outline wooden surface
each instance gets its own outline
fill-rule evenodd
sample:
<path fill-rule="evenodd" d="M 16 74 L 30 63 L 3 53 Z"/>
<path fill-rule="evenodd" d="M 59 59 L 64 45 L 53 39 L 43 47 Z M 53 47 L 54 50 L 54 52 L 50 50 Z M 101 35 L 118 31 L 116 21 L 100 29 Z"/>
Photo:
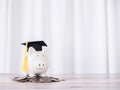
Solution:
<path fill-rule="evenodd" d="M 58 82 L 52 83 L 21 83 L 10 80 L 16 76 L 20 76 L 19 75 L 5 74 L 0 74 L 0 90 L 39 90 L 37 89 L 41 90 L 45 89 L 46 90 L 120 90 L 120 75 L 109 75 L 109 77 L 108 79 L 107 75 L 100 74 L 88 75 L 48 75 L 51 76 L 57 77 L 61 79 L 65 79 L 65 81 Z"/>

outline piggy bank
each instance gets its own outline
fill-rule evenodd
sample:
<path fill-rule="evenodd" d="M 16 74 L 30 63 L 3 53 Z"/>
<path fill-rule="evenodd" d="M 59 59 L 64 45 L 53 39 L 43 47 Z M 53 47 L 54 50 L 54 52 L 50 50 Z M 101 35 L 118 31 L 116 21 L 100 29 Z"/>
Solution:
<path fill-rule="evenodd" d="M 27 57 L 28 72 L 28 74 L 31 78 L 32 77 L 36 75 L 40 75 L 45 73 L 48 69 L 48 65 L 49 65 L 47 52 L 48 52 L 47 48 L 42 50 L 43 51 L 37 51 L 32 47 L 31 46 L 28 50 Z"/>

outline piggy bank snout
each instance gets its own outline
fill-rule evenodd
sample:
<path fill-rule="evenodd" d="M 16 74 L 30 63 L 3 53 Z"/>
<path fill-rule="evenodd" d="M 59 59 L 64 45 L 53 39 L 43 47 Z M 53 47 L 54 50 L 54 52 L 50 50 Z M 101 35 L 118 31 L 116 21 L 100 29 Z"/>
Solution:
<path fill-rule="evenodd" d="M 40 64 L 42 63 L 38 64 L 39 67 L 44 67 L 45 64 Z"/>
<path fill-rule="evenodd" d="M 42 69 L 40 68 L 45 68 L 46 64 L 45 62 L 37 62 L 36 65 L 36 67 Z"/>

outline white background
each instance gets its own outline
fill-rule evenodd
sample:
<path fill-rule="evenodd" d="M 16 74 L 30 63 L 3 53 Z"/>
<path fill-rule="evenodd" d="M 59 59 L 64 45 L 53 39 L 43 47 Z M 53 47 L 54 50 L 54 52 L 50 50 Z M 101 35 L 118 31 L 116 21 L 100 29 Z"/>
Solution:
<path fill-rule="evenodd" d="M 120 73 L 120 16 L 120 0 L 0 0 L 0 73 L 20 73 L 21 62 L 23 54 L 24 46 L 19 44 L 23 42 L 28 41 L 44 40 L 47 44 L 49 48 L 49 59 L 50 65 L 48 73 L 52 74 L 71 73 L 78 73 L 82 74 L 93 73 Z"/>

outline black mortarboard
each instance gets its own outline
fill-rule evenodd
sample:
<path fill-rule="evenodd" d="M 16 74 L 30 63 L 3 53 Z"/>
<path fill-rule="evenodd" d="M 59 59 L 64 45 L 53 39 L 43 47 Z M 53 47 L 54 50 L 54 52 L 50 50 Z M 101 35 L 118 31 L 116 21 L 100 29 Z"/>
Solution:
<path fill-rule="evenodd" d="M 27 52 L 29 48 L 29 47 L 33 47 L 36 51 L 42 51 L 42 46 L 47 46 L 45 42 L 43 41 L 32 41 L 30 42 L 22 43 L 22 45 L 26 45 L 27 43 Z"/>

